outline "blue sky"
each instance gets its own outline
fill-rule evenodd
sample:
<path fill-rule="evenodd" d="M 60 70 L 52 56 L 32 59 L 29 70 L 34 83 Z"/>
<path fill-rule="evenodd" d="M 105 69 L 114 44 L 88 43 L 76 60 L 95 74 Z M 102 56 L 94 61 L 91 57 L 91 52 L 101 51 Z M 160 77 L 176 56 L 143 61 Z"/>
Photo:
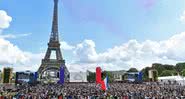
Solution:
<path fill-rule="evenodd" d="M 177 1 L 173 0 L 59 0 L 59 25 L 60 37 L 61 41 L 65 41 L 70 45 L 76 46 L 81 43 L 85 40 L 92 40 L 96 45 L 95 49 L 97 53 L 105 53 L 108 49 L 112 49 L 116 46 L 120 46 L 123 44 L 127 44 L 131 40 L 137 40 L 137 42 L 144 42 L 147 40 L 158 42 L 162 41 L 167 40 L 171 37 L 185 31 L 185 22 L 180 21 L 180 17 L 183 13 L 185 9 L 185 0 L 179 0 Z M 0 0 L 0 10 L 6 11 L 8 15 L 12 17 L 12 20 L 9 27 L 2 30 L 4 35 L 10 34 L 15 35 L 26 34 L 30 34 L 27 36 L 25 36 L 14 39 L 10 38 L 6 39 L 19 48 L 23 51 L 33 53 L 45 53 L 47 48 L 47 44 L 51 30 L 51 26 L 53 10 L 53 0 L 33 0 L 29 1 L 25 0 Z M 66 60 L 71 62 L 73 59 L 73 51 L 63 50 L 63 53 Z"/>

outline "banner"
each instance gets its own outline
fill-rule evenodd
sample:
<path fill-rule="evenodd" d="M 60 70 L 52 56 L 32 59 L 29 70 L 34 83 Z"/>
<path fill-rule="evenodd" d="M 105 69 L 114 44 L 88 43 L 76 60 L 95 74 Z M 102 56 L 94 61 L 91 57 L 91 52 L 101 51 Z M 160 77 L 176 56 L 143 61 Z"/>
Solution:
<path fill-rule="evenodd" d="M 101 69 L 102 68 L 98 67 L 96 69 L 96 84 L 101 84 Z"/>
<path fill-rule="evenodd" d="M 60 69 L 60 77 L 59 84 L 64 84 L 65 75 L 64 71 L 64 67 L 61 66 Z"/>
<path fill-rule="evenodd" d="M 140 72 L 138 74 L 138 80 L 141 81 L 142 81 L 142 78 L 143 74 L 144 73 Z"/>
<path fill-rule="evenodd" d="M 38 75 L 38 73 L 36 71 L 34 74 L 34 80 L 37 81 Z"/>
<path fill-rule="evenodd" d="M 101 83 L 101 90 L 105 91 L 106 90 L 106 86 L 104 80 L 102 80 Z"/>

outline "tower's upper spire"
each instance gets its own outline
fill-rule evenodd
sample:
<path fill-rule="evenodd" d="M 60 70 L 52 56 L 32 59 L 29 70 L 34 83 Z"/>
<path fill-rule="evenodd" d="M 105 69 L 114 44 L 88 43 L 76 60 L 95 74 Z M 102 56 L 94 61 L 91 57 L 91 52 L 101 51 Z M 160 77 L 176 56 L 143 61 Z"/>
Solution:
<path fill-rule="evenodd" d="M 50 41 L 59 41 L 58 32 L 58 0 L 54 0 L 54 9 L 53 16 L 52 29 L 51 34 Z"/>

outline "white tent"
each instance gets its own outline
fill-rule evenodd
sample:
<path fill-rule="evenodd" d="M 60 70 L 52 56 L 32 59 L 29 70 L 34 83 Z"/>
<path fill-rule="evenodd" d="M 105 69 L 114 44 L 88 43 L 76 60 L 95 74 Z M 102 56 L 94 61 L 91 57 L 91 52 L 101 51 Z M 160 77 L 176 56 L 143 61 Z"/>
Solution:
<path fill-rule="evenodd" d="M 171 83 L 172 84 L 176 82 L 177 83 L 183 85 L 185 85 L 185 77 L 181 76 L 177 75 L 179 76 L 168 76 L 162 77 L 158 77 L 158 81 L 161 83 L 166 83 L 167 84 Z"/>
<path fill-rule="evenodd" d="M 85 72 L 70 72 L 70 82 L 87 82 L 87 73 Z"/>

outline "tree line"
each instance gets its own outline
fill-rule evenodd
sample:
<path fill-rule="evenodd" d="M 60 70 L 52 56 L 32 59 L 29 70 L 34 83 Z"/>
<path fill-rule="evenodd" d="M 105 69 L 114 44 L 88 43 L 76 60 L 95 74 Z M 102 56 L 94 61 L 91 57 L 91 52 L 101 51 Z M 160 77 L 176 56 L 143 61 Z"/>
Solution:
<path fill-rule="evenodd" d="M 149 79 L 148 75 L 148 71 L 151 69 L 155 69 L 157 71 L 157 75 L 158 77 L 165 76 L 173 76 L 180 75 L 185 77 L 185 62 L 181 63 L 177 63 L 176 65 L 163 64 L 159 63 L 153 63 L 151 67 L 146 67 L 141 70 L 141 71 L 143 74 L 143 79 L 144 81 L 148 81 Z M 90 72 L 89 70 L 89 76 L 88 74 L 87 80 L 90 82 L 94 82 L 96 78 L 95 79 L 96 75 L 95 72 Z M 103 71 L 102 74 L 102 78 L 105 78 L 106 75 L 110 76 L 109 77 L 109 81 L 112 82 L 113 80 L 113 75 L 108 71 Z M 138 72 L 140 71 L 135 68 L 131 68 L 126 72 Z"/>
<path fill-rule="evenodd" d="M 157 70 L 158 74 L 159 77 L 164 76 L 174 76 L 178 75 L 185 76 L 185 63 L 177 63 L 176 65 L 162 64 L 158 63 L 154 63 L 153 65 L 152 63 L 152 67 L 146 67 L 141 70 L 143 73 L 143 80 L 148 80 L 148 72 L 150 69 L 154 69 Z"/>

